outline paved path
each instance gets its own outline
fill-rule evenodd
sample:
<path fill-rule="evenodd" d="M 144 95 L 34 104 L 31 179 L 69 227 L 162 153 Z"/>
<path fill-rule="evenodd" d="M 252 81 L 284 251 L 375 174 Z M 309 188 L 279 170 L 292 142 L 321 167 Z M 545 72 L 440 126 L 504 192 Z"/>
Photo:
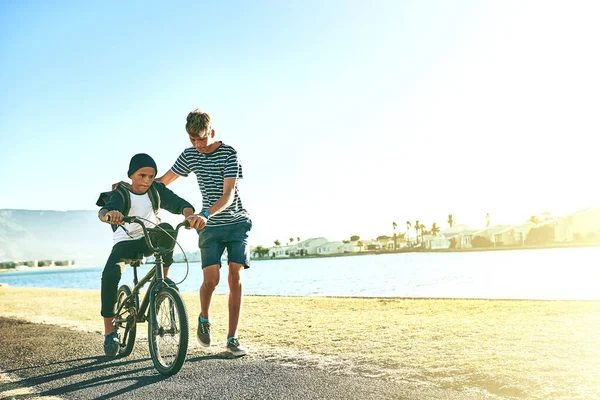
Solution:
<path fill-rule="evenodd" d="M 56 326 L 36 324 L 8 319 L 0 318 L 0 369 L 12 379 L 14 383 L 0 382 L 0 398 L 16 385 L 29 388 L 41 396 L 55 396 L 65 399 L 106 399 L 110 398 L 161 399 L 216 399 L 220 400 L 241 399 L 303 399 L 351 400 L 356 399 L 478 399 L 489 398 L 481 394 L 465 397 L 464 393 L 460 394 L 446 390 L 408 388 L 400 383 L 389 380 L 331 373 L 319 368 L 307 366 L 291 366 L 287 363 L 262 360 L 256 357 L 231 358 L 224 353 L 208 354 L 195 349 L 190 352 L 182 369 L 177 375 L 165 379 L 156 372 L 149 357 L 147 343 L 138 339 L 133 353 L 128 358 L 110 358 L 98 355 L 102 348 L 102 335 L 71 330 Z M 32 395 L 18 395 L 13 398 L 33 398 Z"/>

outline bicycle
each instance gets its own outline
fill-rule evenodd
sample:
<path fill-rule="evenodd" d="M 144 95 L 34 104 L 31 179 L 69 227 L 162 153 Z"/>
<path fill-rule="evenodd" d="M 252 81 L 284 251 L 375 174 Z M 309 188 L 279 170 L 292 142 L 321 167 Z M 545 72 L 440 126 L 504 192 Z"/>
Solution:
<path fill-rule="evenodd" d="M 169 285 L 170 280 L 165 280 L 163 273 L 163 256 L 174 248 L 176 240 L 169 249 L 153 246 L 150 236 L 151 232 L 167 232 L 175 240 L 179 230 L 182 226 L 190 226 L 187 221 L 182 222 L 172 231 L 159 228 L 147 228 L 143 223 L 141 218 L 133 216 L 124 216 L 123 221 L 129 223 L 137 223 L 141 225 L 147 245 L 152 251 L 155 258 L 155 265 L 139 282 L 137 269 L 142 263 L 142 259 L 124 260 L 133 268 L 134 278 L 134 289 L 127 285 L 121 285 L 118 290 L 115 320 L 115 327 L 118 331 L 119 345 L 119 355 L 123 357 L 130 355 L 135 345 L 136 327 L 138 323 L 148 322 L 148 336 L 150 353 L 154 366 L 160 374 L 167 376 L 176 374 L 182 368 L 187 352 L 189 337 L 189 326 L 187 314 L 184 303 L 178 290 Z M 139 301 L 139 293 L 146 283 L 150 283 L 141 303 Z"/>

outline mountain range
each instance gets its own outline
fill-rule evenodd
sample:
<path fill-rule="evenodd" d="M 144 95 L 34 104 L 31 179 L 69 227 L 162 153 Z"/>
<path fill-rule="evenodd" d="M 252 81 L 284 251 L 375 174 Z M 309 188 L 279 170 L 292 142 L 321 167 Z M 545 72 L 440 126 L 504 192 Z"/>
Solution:
<path fill-rule="evenodd" d="M 108 225 L 100 222 L 97 217 L 97 210 L 63 211 L 41 210 L 0 209 L 0 261 L 61 260 L 73 260 L 79 265 L 103 265 L 110 253 L 113 243 L 113 233 Z M 177 240 L 186 253 L 198 252 L 197 242 L 198 236 L 194 230 L 181 229 Z M 182 220 L 182 216 L 172 214 L 162 209 L 160 215 L 163 222 L 168 222 L 174 227 Z M 181 248 L 175 247 L 175 254 L 181 253 Z"/>
<path fill-rule="evenodd" d="M 109 226 L 98 221 L 96 210 L 68 211 L 29 210 L 0 209 L 0 261 L 31 260 L 74 260 L 81 265 L 103 263 L 109 253 L 112 246 L 112 232 Z"/>

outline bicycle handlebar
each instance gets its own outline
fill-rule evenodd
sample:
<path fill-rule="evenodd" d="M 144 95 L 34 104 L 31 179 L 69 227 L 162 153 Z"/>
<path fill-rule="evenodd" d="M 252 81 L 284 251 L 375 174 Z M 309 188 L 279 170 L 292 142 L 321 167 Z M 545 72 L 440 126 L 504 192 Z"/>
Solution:
<path fill-rule="evenodd" d="M 173 234 L 174 241 L 172 246 L 168 249 L 165 250 L 168 252 L 174 249 L 178 232 L 181 227 L 189 227 L 190 225 L 189 221 L 185 220 L 177 225 L 173 231 L 168 230 L 164 230 L 161 228 L 147 228 L 141 219 L 135 216 L 123 216 L 123 221 L 127 223 L 138 223 L 142 228 L 144 235 L 145 240 L 149 248 L 155 253 L 160 251 L 158 247 L 153 246 L 152 242 L 151 242 L 148 230 L 164 232 L 165 231 Z M 110 216 L 106 215 L 107 222 L 110 222 Z"/>

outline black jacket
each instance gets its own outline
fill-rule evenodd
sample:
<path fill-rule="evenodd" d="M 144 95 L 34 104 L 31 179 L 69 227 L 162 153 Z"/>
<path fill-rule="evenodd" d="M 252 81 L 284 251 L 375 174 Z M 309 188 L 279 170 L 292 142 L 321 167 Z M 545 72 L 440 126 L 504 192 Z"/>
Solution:
<path fill-rule="evenodd" d="M 159 196 L 159 205 L 161 209 L 164 209 L 174 214 L 182 214 L 183 210 L 188 207 L 195 211 L 194 207 L 188 202 L 177 195 L 160 182 L 154 181 L 151 186 L 155 189 Z M 128 214 L 129 210 L 124 209 L 125 205 L 121 195 L 116 189 L 110 192 L 102 192 L 96 204 L 102 208 L 110 211 L 117 210 L 126 215 Z M 153 208 L 155 205 L 153 201 Z"/>

